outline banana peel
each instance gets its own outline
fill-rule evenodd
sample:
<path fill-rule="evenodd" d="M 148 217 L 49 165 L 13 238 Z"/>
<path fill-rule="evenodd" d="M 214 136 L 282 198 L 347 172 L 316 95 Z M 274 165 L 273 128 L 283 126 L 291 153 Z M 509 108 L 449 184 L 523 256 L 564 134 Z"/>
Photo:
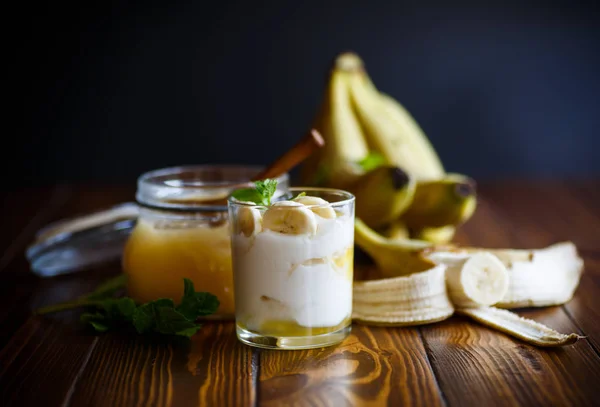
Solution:
<path fill-rule="evenodd" d="M 575 334 L 565 335 L 534 321 L 523 318 L 506 310 L 493 307 L 515 308 L 525 306 L 541 306 L 561 304 L 571 299 L 578 284 L 583 270 L 583 262 L 572 242 L 565 242 L 535 250 L 491 249 L 450 245 L 434 245 L 428 242 L 408 239 L 388 239 L 371 229 L 358 218 L 355 224 L 355 242 L 371 256 L 383 278 L 366 281 L 355 281 L 354 288 L 353 319 L 357 322 L 370 325 L 405 326 L 432 323 L 448 318 L 455 312 L 468 316 L 479 322 L 536 346 L 552 347 L 570 345 L 580 338 Z M 440 275 L 443 275 L 443 294 L 440 293 Z M 481 287 L 483 291 L 472 295 L 473 290 Z M 488 269 L 493 266 L 497 271 L 492 274 Z"/>

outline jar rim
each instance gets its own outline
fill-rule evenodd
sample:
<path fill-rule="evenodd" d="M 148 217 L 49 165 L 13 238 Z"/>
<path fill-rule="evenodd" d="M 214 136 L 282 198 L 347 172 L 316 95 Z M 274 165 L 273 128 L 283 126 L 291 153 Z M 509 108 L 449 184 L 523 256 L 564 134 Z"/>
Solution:
<path fill-rule="evenodd" d="M 260 172 L 264 167 L 256 165 L 216 164 L 202 164 L 167 167 L 146 172 L 139 176 L 137 186 L 136 201 L 142 206 L 161 210 L 194 212 L 199 211 L 218 212 L 227 210 L 227 198 L 232 191 L 248 185 L 251 178 Z M 278 183 L 283 188 L 287 189 L 290 176 L 286 173 L 277 178 Z"/>
<path fill-rule="evenodd" d="M 355 196 L 351 193 L 345 190 L 335 188 L 321 187 L 291 187 L 287 189 L 289 193 L 300 193 L 304 192 L 308 195 L 311 195 L 311 192 L 321 193 L 336 194 L 342 196 L 341 200 L 324 204 L 320 204 L 304 205 L 309 209 L 313 208 L 330 207 L 340 207 L 345 206 L 355 201 Z M 231 195 L 228 198 L 228 203 L 235 206 L 247 206 L 268 208 L 269 206 L 255 204 L 250 202 L 240 201 L 236 199 Z"/>

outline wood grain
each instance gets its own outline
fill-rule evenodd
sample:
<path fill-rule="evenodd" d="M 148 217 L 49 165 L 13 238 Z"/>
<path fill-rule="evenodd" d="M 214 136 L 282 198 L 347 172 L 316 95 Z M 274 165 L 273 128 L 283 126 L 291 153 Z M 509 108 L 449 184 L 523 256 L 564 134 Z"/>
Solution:
<path fill-rule="evenodd" d="M 3 326 L 21 326 L 10 331 L 13 335 L 0 352 L 0 365 L 2 369 L 0 376 L 0 405 L 31 405 L 47 402 L 51 405 L 60 405 L 74 387 L 88 359 L 97 339 L 78 324 L 78 312 L 67 312 L 44 317 L 32 316 L 32 310 L 40 306 L 69 299 L 90 291 L 100 282 L 120 270 L 114 264 L 96 268 L 92 271 L 54 278 L 42 279 L 33 276 L 24 258 L 18 256 L 1 274 L 10 278 L 19 288 L 11 290 L 19 293 L 20 298 L 10 297 L 12 302 L 6 302 L 7 316 L 2 321 Z M 46 222 L 84 212 L 99 209 L 124 199 L 123 188 L 117 188 L 92 191 L 85 187 L 69 189 L 69 198 L 40 219 L 39 213 L 32 218 L 44 220 L 26 229 L 27 237 L 24 242 L 28 244 L 36 230 Z M 42 212 L 49 202 L 40 199 Z"/>
<path fill-rule="evenodd" d="M 432 364 L 440 383 L 440 387 L 451 405 L 480 405 L 481 400 L 487 400 L 486 405 L 577 405 L 590 404 L 596 389 L 591 383 L 600 384 L 600 361 L 592 348 L 584 341 L 571 347 L 557 350 L 541 350 L 467 320 L 453 318 L 440 324 L 421 328 Z M 482 194 L 489 199 L 482 199 L 475 216 L 463 229 L 469 244 L 485 247 L 542 247 L 556 241 L 556 237 L 538 233 L 535 222 L 513 223 L 512 213 L 509 219 L 505 214 L 503 204 L 494 196 L 490 198 L 485 189 Z M 535 319 L 563 332 L 579 332 L 578 328 L 570 319 L 561 307 L 521 311 L 521 315 Z M 525 190 L 516 193 L 511 189 L 510 196 L 503 190 L 506 201 L 522 203 L 529 196 Z M 531 214 L 532 207 L 522 213 Z"/>
<path fill-rule="evenodd" d="M 571 240 L 576 244 L 585 262 L 585 269 L 579 286 L 574 297 L 564 308 L 576 325 L 584 331 L 595 350 L 600 352 L 600 295 L 600 220 L 600 214 L 589 209 L 595 207 L 600 211 L 600 202 L 590 201 L 589 194 L 582 194 L 579 189 L 573 189 L 567 183 L 549 188 L 533 186 L 529 188 L 528 198 L 517 207 L 516 203 L 503 197 L 498 188 L 489 188 L 488 194 L 498 202 L 510 217 L 511 221 L 520 225 L 520 239 L 516 242 L 522 245 L 523 240 L 528 241 L 535 246 L 542 246 L 562 240 Z"/>
<path fill-rule="evenodd" d="M 458 242 L 497 247 L 542 247 L 560 240 L 574 240 L 586 261 L 586 272 L 573 300 L 562 307 L 520 310 L 520 314 L 537 320 L 563 332 L 580 331 L 589 338 L 565 349 L 541 350 L 458 316 L 442 323 L 414 328 L 378 328 L 354 325 L 352 335 L 337 347 L 303 351 L 257 351 L 236 341 L 233 324 L 210 323 L 189 343 L 174 343 L 124 334 L 94 335 L 77 324 L 78 312 L 69 312 L 42 318 L 30 316 L 31 308 L 78 296 L 121 268 L 115 263 L 86 273 L 41 280 L 31 274 L 22 253 L 36 229 L 48 221 L 102 208 L 133 198 L 133 189 L 93 186 L 50 188 L 17 192 L 2 200 L 5 209 L 2 221 L 5 232 L 0 239 L 0 254 L 6 259 L 0 269 L 0 302 L 0 338 L 5 337 L 0 355 L 0 405 L 96 406 L 297 405 L 557 405 L 595 405 L 600 384 L 600 247 L 598 235 L 600 228 L 600 183 L 510 182 L 481 186 L 483 198 L 474 218 L 457 232 Z"/>
<path fill-rule="evenodd" d="M 242 344 L 237 340 L 233 323 L 207 323 L 191 342 L 184 340 L 179 341 L 153 340 L 135 335 L 104 335 L 100 337 L 70 401 L 72 405 L 126 406 L 242 406 L 255 404 L 255 393 L 256 367 L 253 363 L 253 349 Z"/>
<path fill-rule="evenodd" d="M 300 351 L 260 351 L 260 380 L 258 384 L 259 404 L 265 406 L 293 405 L 334 406 L 354 405 L 367 406 L 392 405 L 432 406 L 444 405 L 417 329 L 413 328 L 374 328 L 355 324 L 351 335 L 341 344 L 335 347 Z"/>

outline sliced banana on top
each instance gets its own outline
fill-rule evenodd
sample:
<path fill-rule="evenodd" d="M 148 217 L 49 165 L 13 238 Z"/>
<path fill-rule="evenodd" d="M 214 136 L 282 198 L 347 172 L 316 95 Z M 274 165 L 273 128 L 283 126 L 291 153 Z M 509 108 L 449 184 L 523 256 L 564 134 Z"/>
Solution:
<path fill-rule="evenodd" d="M 280 201 L 274 203 L 265 213 L 263 217 L 263 228 L 284 234 L 299 235 L 303 234 L 312 235 L 316 234 L 317 228 L 317 221 L 314 213 L 302 204 L 297 202 L 289 201 Z"/>
<path fill-rule="evenodd" d="M 261 213 L 257 208 L 246 206 L 239 208 L 238 213 L 237 220 L 238 218 L 237 225 L 238 233 L 243 233 L 246 238 L 261 232 L 262 228 L 262 217 Z"/>
<path fill-rule="evenodd" d="M 329 202 L 321 198 L 312 196 L 302 196 L 294 199 L 294 201 L 308 206 L 315 205 L 329 205 Z M 336 218 L 336 213 L 334 209 L 330 206 L 317 206 L 319 207 L 309 208 L 311 210 L 316 214 L 322 217 L 327 219 L 331 219 Z"/>

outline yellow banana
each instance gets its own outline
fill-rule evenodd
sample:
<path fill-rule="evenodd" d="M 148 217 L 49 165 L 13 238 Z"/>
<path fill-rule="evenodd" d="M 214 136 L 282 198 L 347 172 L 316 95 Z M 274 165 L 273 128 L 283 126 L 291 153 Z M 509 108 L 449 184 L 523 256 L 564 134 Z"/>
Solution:
<path fill-rule="evenodd" d="M 363 249 L 373 260 L 382 276 L 387 277 L 394 277 L 427 270 L 434 267 L 435 263 L 424 256 L 423 250 L 432 247 L 430 243 L 423 241 L 404 239 L 389 240 L 380 235 L 373 230 L 358 217 L 355 222 L 355 243 Z"/>
<path fill-rule="evenodd" d="M 406 239 L 410 239 L 410 232 L 402 220 L 398 219 L 394 219 L 391 223 L 382 228 L 382 235 L 391 240 Z M 420 240 L 425 240 L 424 238 Z"/>
<path fill-rule="evenodd" d="M 424 181 L 418 182 L 412 204 L 403 215 L 402 219 L 411 230 L 420 230 L 424 228 L 437 228 L 452 225 L 457 226 L 467 221 L 475 211 L 476 205 L 476 189 L 475 182 L 471 179 L 462 175 L 450 174 L 441 179 L 434 181 Z"/>
<path fill-rule="evenodd" d="M 356 216 L 360 218 L 367 224 L 372 227 L 376 227 L 381 226 L 399 217 L 410 204 L 414 193 L 416 184 L 415 180 L 400 169 L 396 167 L 383 166 L 375 169 L 363 175 L 356 181 L 346 188 L 356 196 Z"/>
<path fill-rule="evenodd" d="M 348 78 L 355 65 L 355 57 L 351 54 L 342 54 L 337 58 L 331 71 L 323 102 L 313 125 L 321 134 L 325 141 L 325 146 L 303 163 L 301 174 L 302 183 L 306 185 L 328 186 L 342 188 L 357 177 L 363 172 L 358 163 L 370 153 L 361 127 L 352 109 L 348 85 Z"/>
<path fill-rule="evenodd" d="M 410 231 L 410 237 L 416 239 L 420 240 L 424 240 L 436 244 L 445 244 L 450 242 L 453 238 L 456 232 L 456 227 L 451 225 L 446 226 L 438 227 L 429 227 L 414 231 Z"/>
<path fill-rule="evenodd" d="M 437 153 L 429 140 L 421 128 L 412 116 L 397 100 L 386 94 L 380 92 L 380 97 L 383 105 L 383 109 L 391 120 L 395 123 L 402 134 L 402 143 L 396 154 L 398 162 L 410 173 L 420 180 L 429 180 L 444 177 L 445 171 L 441 161 Z"/>
<path fill-rule="evenodd" d="M 365 70 L 361 60 L 356 56 L 357 65 L 349 79 L 352 101 L 357 116 L 364 130 L 366 138 L 370 148 L 382 155 L 388 164 L 399 166 L 418 179 L 436 179 L 444 176 L 444 170 L 438 156 L 423 132 L 414 120 L 403 107 L 388 96 L 378 92 Z"/>

